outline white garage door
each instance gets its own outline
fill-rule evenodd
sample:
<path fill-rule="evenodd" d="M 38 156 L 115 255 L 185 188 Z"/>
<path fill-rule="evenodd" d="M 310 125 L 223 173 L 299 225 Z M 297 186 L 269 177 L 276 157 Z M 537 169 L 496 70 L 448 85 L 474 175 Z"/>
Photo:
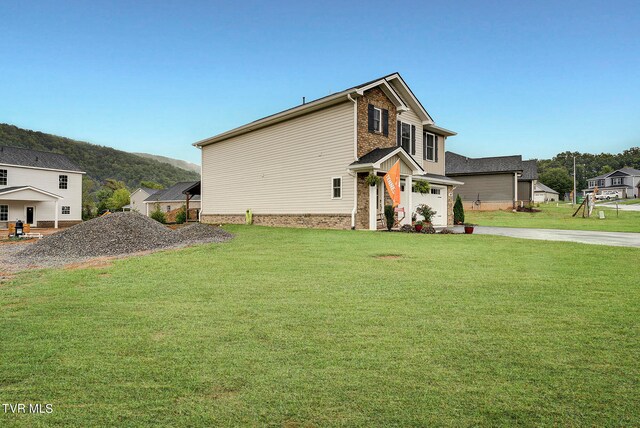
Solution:
<path fill-rule="evenodd" d="M 441 186 L 431 185 L 431 189 L 429 193 L 423 195 L 419 193 L 413 193 L 412 198 L 413 205 L 412 212 L 415 212 L 418 205 L 425 204 L 429 206 L 437 212 L 432 221 L 434 226 L 447 226 L 447 190 L 445 186 Z M 418 220 L 423 220 L 423 218 L 418 215 Z"/>

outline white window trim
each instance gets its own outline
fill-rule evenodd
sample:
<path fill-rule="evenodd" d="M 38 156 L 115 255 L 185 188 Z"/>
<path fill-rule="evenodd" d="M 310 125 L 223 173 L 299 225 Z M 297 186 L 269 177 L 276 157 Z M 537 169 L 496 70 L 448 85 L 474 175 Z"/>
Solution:
<path fill-rule="evenodd" d="M 5 182 L 4 184 L 0 183 L 0 185 L 8 185 L 8 169 L 1 168 L 0 170 L 4 171 L 4 178 Z"/>
<path fill-rule="evenodd" d="M 6 207 L 6 211 L 7 219 L 4 220 L 0 219 L 0 221 L 8 221 L 9 217 L 9 205 L 7 204 L 0 204 L 0 207 Z"/>
<path fill-rule="evenodd" d="M 61 206 L 61 215 L 70 215 L 71 213 L 71 207 L 69 206 Z M 68 212 L 65 213 L 65 208 L 68 208 Z"/>
<path fill-rule="evenodd" d="M 331 199 L 333 200 L 337 200 L 342 199 L 343 195 L 343 181 L 341 176 L 337 176 L 339 177 L 332 177 L 331 180 Z M 336 179 L 340 180 L 340 184 L 339 189 L 340 187 L 340 197 L 335 197 L 334 194 L 334 180 L 336 180 Z"/>
<path fill-rule="evenodd" d="M 435 158 L 436 146 L 437 142 L 436 135 L 432 133 L 424 131 L 426 132 L 423 133 L 423 137 L 425 140 L 424 144 L 425 148 L 424 159 L 426 161 L 435 163 L 436 162 Z M 428 155 L 428 140 L 427 136 L 430 135 L 433 137 L 433 159 L 429 159 L 427 153 Z"/>
<path fill-rule="evenodd" d="M 612 184 L 613 186 L 617 185 L 621 185 L 623 184 L 623 180 L 622 177 L 613 177 L 612 180 Z M 617 180 L 617 184 L 616 182 Z"/>
<path fill-rule="evenodd" d="M 69 176 L 65 174 L 60 174 L 59 177 L 58 189 L 61 190 L 68 190 L 69 186 Z M 64 182 L 65 187 L 61 187 L 61 183 L 62 185 Z M 64 181 L 62 181 L 62 177 L 65 177 Z"/>
<path fill-rule="evenodd" d="M 374 125 L 374 132 L 381 133 L 382 133 L 382 109 L 380 108 L 374 107 L 374 119 L 373 117 Z M 379 112 L 378 128 L 376 130 L 375 125 L 375 113 L 376 111 Z"/>

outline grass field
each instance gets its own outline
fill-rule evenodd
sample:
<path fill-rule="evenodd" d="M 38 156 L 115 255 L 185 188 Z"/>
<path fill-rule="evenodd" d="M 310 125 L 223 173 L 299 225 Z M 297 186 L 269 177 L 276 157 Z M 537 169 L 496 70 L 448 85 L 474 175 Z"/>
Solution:
<path fill-rule="evenodd" d="M 0 412 L 0 426 L 442 426 L 534 426 L 640 426 L 640 286 L 636 268 L 640 250 L 471 235 L 412 235 L 400 233 L 296 230 L 236 226 L 228 229 L 238 233 L 234 241 L 116 261 L 113 266 L 80 270 L 51 270 L 21 274 L 11 283 L 0 285 L 0 392 L 1 403 L 52 403 L 54 412 L 47 415 L 15 415 Z"/>
<path fill-rule="evenodd" d="M 487 211 L 483 212 L 469 210 L 465 211 L 465 221 L 483 226 L 495 226 L 552 229 L 580 230 L 631 232 L 640 232 L 640 212 L 626 211 L 619 211 L 617 214 L 615 209 L 605 208 L 599 206 L 595 208 L 591 217 L 583 219 L 580 213 L 575 217 L 571 217 L 577 208 L 569 204 L 560 203 L 558 207 L 554 202 L 547 204 L 540 204 L 539 208 L 543 212 L 533 213 L 515 213 L 511 211 Z M 601 210 L 605 212 L 605 219 L 599 219 L 597 213 Z"/>

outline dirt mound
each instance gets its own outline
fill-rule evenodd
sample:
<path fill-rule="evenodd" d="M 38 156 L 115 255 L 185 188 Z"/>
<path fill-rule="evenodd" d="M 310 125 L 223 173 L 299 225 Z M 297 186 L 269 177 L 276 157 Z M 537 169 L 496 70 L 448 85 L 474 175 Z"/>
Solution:
<path fill-rule="evenodd" d="M 33 244 L 28 246 L 15 254 L 17 258 L 34 261 L 45 258 L 64 260 L 82 259 L 109 256 L 117 256 L 140 252 L 206 242 L 220 242 L 231 239 L 233 235 L 210 226 L 197 224 L 184 227 L 178 231 L 174 231 L 146 216 L 133 212 L 129 213 L 119 212 L 85 222 L 44 238 Z"/>

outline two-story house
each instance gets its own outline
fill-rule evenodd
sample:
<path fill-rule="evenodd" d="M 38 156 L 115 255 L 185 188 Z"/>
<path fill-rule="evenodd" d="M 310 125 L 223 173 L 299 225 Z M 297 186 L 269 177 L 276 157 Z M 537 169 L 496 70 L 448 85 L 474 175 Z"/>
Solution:
<path fill-rule="evenodd" d="M 440 226 L 452 224 L 453 188 L 463 183 L 445 176 L 445 146 L 447 138 L 457 134 L 437 125 L 399 74 L 395 73 L 272 115 L 195 143 L 202 154 L 201 221 L 209 223 L 241 223 L 245 221 L 245 212 L 251 209 L 255 224 L 286 226 L 367 229 L 374 230 L 382 225 L 379 220 L 389 198 L 383 183 L 367 183 L 368 175 L 383 176 L 396 162 L 400 162 L 402 195 L 400 207 L 405 211 L 403 223 L 410 223 L 417 206 L 424 203 L 435 209 L 434 224 Z M 432 188 L 425 194 L 413 191 L 415 181 L 428 181 Z"/>
<path fill-rule="evenodd" d="M 85 173 L 64 155 L 7 146 L 0 146 L 0 227 L 4 228 L 18 220 L 35 227 L 49 227 L 68 226 L 82 222 L 82 177 Z"/>
<path fill-rule="evenodd" d="M 629 168 L 622 168 L 609 173 L 587 179 L 588 188 L 583 190 L 583 195 L 592 194 L 597 187 L 599 195 L 604 192 L 614 192 L 618 194 L 623 198 L 630 198 L 639 197 L 639 193 L 638 185 L 640 185 L 640 170 Z"/>

